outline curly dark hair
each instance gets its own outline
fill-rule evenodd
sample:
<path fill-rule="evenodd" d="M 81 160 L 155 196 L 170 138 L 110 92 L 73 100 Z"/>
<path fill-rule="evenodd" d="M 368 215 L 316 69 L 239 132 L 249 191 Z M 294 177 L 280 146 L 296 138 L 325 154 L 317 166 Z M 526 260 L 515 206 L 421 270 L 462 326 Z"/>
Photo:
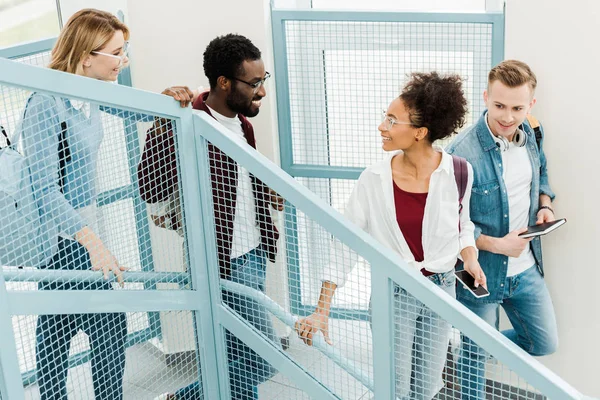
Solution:
<path fill-rule="evenodd" d="M 235 34 L 229 34 L 217 37 L 210 42 L 205 51 L 203 65 L 205 74 L 209 81 L 211 89 L 215 87 L 220 76 L 224 76 L 228 78 L 234 78 L 243 74 L 243 62 L 247 60 L 252 61 L 261 59 L 261 52 L 249 39 L 243 36 Z"/>
<path fill-rule="evenodd" d="M 446 138 L 454 133 L 464 125 L 467 112 L 467 102 L 462 87 L 462 79 L 459 75 L 453 74 L 441 76 L 436 72 L 428 73 L 411 73 L 409 82 L 404 87 L 399 97 L 403 102 L 409 113 L 410 122 L 417 127 L 424 127 L 428 128 L 427 140 L 432 143 L 438 140 Z"/>

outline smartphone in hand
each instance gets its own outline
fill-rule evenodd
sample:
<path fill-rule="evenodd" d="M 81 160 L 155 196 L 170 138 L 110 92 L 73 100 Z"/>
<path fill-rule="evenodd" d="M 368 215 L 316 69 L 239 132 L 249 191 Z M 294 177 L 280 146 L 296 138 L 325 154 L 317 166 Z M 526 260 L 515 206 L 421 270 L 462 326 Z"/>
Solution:
<path fill-rule="evenodd" d="M 485 297 L 490 295 L 489 291 L 482 286 L 475 287 L 475 281 L 473 277 L 465 270 L 455 271 L 454 273 L 456 277 L 476 298 L 480 298 Z"/>

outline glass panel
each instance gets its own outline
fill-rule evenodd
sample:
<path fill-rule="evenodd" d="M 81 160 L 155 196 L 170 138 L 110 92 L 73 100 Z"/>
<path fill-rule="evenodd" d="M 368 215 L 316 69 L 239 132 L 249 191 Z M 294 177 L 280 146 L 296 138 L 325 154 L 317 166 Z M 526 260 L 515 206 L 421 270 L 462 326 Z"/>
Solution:
<path fill-rule="evenodd" d="M 381 112 L 398 95 L 410 72 L 425 72 L 435 70 L 441 73 L 455 73 L 463 77 L 463 85 L 469 108 L 466 124 L 470 124 L 483 110 L 482 94 L 487 82 L 487 72 L 491 65 L 491 24 L 481 23 L 344 22 L 324 21 L 288 21 L 286 25 L 286 45 L 288 58 L 293 160 L 295 164 L 321 165 L 347 167 L 366 167 L 382 159 L 381 140 L 378 130 Z M 450 138 L 437 144 L 445 146 Z"/>
<path fill-rule="evenodd" d="M 57 36 L 60 30 L 59 25 L 57 9 L 55 0 L 0 0 L 0 48 L 7 47 L 46 38 Z"/>

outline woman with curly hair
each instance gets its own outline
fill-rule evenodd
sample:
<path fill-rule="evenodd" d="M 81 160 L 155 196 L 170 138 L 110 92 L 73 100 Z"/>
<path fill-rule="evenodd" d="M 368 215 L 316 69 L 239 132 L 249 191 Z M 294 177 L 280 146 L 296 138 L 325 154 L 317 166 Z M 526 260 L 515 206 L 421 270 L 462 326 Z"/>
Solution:
<path fill-rule="evenodd" d="M 472 167 L 463 159 L 455 159 L 433 143 L 451 135 L 464 124 L 467 104 L 463 91 L 461 78 L 456 75 L 440 76 L 437 72 L 412 74 L 399 97 L 390 104 L 379 127 L 383 150 L 390 152 L 384 160 L 366 169 L 358 179 L 345 210 L 345 216 L 385 245 L 398 253 L 410 268 L 414 268 L 451 296 L 455 297 L 454 267 L 459 256 L 464 262 L 465 269 L 475 278 L 476 285 L 486 285 L 486 278 L 478 262 L 474 236 L 474 225 L 469 218 L 469 203 L 473 178 Z M 395 357 L 396 372 L 395 377 L 396 397 L 402 399 L 432 399 L 442 387 L 442 373 L 446 358 L 450 328 L 448 323 L 402 288 L 396 285 L 394 293 Z M 314 334 L 320 330 L 329 344 L 328 318 L 335 289 L 344 285 L 353 265 L 332 266 L 325 271 L 318 305 L 313 314 L 298 321 L 296 329 L 303 340 L 310 345 Z M 468 176 L 464 197 L 459 201 L 458 179 L 454 174 L 455 165 L 466 167 Z"/>

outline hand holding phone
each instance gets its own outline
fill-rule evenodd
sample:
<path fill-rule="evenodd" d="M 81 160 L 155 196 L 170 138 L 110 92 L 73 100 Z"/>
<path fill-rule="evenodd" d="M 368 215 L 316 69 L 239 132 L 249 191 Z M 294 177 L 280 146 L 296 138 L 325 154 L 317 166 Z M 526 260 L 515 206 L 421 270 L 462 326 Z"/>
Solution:
<path fill-rule="evenodd" d="M 480 298 L 488 296 L 490 294 L 488 290 L 482 286 L 475 287 L 475 281 L 473 277 L 465 270 L 455 271 L 454 273 L 456 277 L 476 298 Z"/>

